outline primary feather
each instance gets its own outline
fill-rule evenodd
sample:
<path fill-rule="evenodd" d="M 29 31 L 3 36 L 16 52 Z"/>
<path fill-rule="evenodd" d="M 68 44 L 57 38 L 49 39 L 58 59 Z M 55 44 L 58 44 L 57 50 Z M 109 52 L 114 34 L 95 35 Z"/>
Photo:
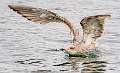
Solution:
<path fill-rule="evenodd" d="M 45 24 L 51 22 L 59 22 L 60 23 L 61 22 L 66 24 L 69 28 L 73 35 L 74 38 L 74 40 L 77 35 L 77 31 L 78 32 L 74 26 L 70 21 L 63 17 L 56 14 L 56 13 L 49 11 L 45 9 L 40 8 L 36 8 L 27 6 L 22 5 L 24 6 L 20 5 L 8 5 L 8 7 L 12 9 L 23 16 L 24 17 L 31 21 L 36 22 L 41 24 Z"/>
<path fill-rule="evenodd" d="M 85 18 L 81 20 L 80 24 L 81 24 L 83 31 L 83 41 L 86 43 L 90 44 L 91 43 L 95 43 L 97 38 L 101 37 L 102 34 L 104 29 L 103 27 L 104 25 L 103 26 L 105 19 L 106 18 L 111 16 L 109 15 L 95 15 L 97 16 L 93 16 L 85 17 Z"/>

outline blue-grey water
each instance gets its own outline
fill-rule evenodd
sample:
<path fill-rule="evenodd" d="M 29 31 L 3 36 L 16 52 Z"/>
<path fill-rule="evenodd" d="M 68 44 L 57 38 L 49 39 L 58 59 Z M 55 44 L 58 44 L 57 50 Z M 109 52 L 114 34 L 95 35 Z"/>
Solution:
<path fill-rule="evenodd" d="M 0 73 L 120 73 L 120 23 L 120 0 L 0 0 Z M 111 14 L 112 18 L 111 19 L 107 19 L 105 23 L 104 33 L 102 37 L 98 40 L 98 46 L 100 51 L 100 57 L 96 58 L 88 58 L 84 59 L 80 58 L 66 57 L 64 52 L 63 51 L 59 51 L 59 49 L 67 47 L 70 44 L 71 40 L 71 36 L 69 35 L 69 31 L 64 24 L 51 23 L 48 25 L 42 25 L 32 22 L 31 22 L 24 18 L 20 15 L 14 12 L 6 6 L 10 4 L 17 4 L 30 6 L 47 9 L 57 13 L 60 15 L 65 17 L 72 21 L 79 30 L 82 31 L 81 27 L 79 23 L 81 19 L 87 16 L 95 15 L 100 14 Z"/>

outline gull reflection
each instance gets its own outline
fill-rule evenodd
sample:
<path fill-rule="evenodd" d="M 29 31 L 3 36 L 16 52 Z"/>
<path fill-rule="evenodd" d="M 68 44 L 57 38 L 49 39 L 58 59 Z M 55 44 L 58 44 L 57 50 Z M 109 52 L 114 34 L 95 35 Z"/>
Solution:
<path fill-rule="evenodd" d="M 88 59 L 82 59 L 78 57 L 71 57 L 67 60 L 70 62 L 72 67 L 71 66 L 71 70 L 74 72 L 72 73 L 77 72 L 81 73 L 79 72 L 84 73 L 104 73 L 106 70 L 105 69 L 107 62 L 103 61 L 97 60 L 97 58 L 90 59 L 86 58 Z"/>
<path fill-rule="evenodd" d="M 106 67 L 107 62 L 99 60 L 96 58 L 87 58 L 73 57 L 67 57 L 66 61 L 67 60 L 68 61 L 61 64 L 53 65 L 56 66 L 65 66 L 63 67 L 67 66 L 68 67 L 69 65 L 69 69 L 67 71 L 71 72 L 72 73 L 103 73 L 107 70 L 105 69 Z"/>

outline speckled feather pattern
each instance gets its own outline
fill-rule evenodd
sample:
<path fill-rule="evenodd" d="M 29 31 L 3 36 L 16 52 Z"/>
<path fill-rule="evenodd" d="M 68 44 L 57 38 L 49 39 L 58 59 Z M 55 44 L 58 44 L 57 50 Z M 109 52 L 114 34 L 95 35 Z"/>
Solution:
<path fill-rule="evenodd" d="M 49 11 L 45 9 L 37 8 L 26 6 L 22 5 L 24 6 L 18 5 L 8 5 L 8 7 L 20 14 L 24 17 L 31 21 L 36 22 L 41 24 L 45 24 L 51 22 L 61 22 L 66 24 L 69 28 L 73 35 L 73 43 L 72 43 L 74 47 L 74 48 L 71 49 L 70 47 L 65 49 L 67 50 L 65 51 L 72 52 L 70 51 L 74 52 L 79 51 L 77 52 L 90 51 L 88 50 L 92 49 L 96 47 L 95 45 L 96 41 L 97 38 L 101 37 L 104 28 L 103 27 L 104 22 L 106 17 L 110 17 L 110 15 L 99 15 L 86 17 L 83 19 L 82 19 L 80 23 L 82 27 L 83 31 L 83 36 L 81 39 L 81 35 L 79 31 L 77 30 L 76 29 L 73 24 L 74 23 L 72 23 L 67 19 L 53 12 Z"/>

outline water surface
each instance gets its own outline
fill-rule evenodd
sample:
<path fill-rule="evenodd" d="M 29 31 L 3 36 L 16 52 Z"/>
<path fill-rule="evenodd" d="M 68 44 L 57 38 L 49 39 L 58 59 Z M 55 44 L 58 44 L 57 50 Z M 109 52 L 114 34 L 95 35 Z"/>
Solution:
<path fill-rule="evenodd" d="M 119 26 L 120 18 L 120 1 L 118 0 L 67 0 L 1 0 L 0 3 L 0 73 L 114 73 L 120 73 L 120 24 Z M 27 20 L 11 10 L 6 6 L 9 4 L 21 4 L 40 8 L 44 8 L 55 12 L 62 16 L 66 17 L 67 18 L 72 21 L 79 30 L 82 31 L 82 30 L 79 23 L 81 19 L 87 16 L 95 15 L 100 14 L 111 14 L 112 16 L 111 20 L 106 20 L 105 27 L 105 31 L 102 37 L 99 41 L 98 46 L 99 44 L 99 49 L 101 52 L 101 56 L 97 58 L 89 58 L 85 59 L 81 58 L 77 58 L 71 57 L 72 58 L 66 57 L 65 52 L 58 50 L 65 47 L 69 45 L 71 41 L 71 36 L 69 35 L 69 31 L 64 24 L 51 23 L 48 25 L 42 25 L 31 22 Z"/>

